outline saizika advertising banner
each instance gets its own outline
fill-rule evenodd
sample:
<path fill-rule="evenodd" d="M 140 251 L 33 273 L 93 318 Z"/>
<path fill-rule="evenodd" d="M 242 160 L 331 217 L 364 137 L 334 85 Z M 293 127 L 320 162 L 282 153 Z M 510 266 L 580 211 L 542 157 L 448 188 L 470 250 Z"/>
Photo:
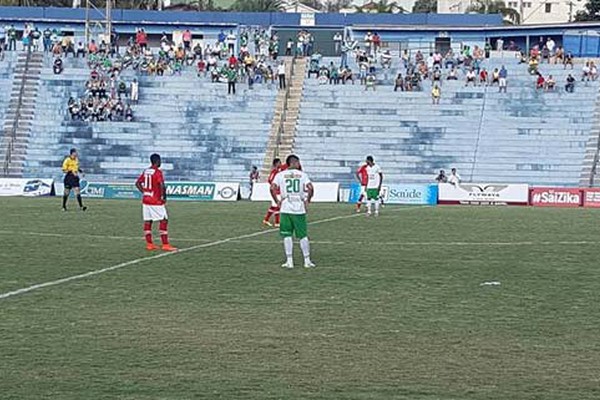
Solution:
<path fill-rule="evenodd" d="M 525 184 L 492 184 L 462 183 L 456 185 L 443 183 L 439 185 L 438 204 L 445 204 L 478 205 L 527 205 L 529 201 L 529 185 Z"/>
<path fill-rule="evenodd" d="M 167 199 L 181 201 L 237 201 L 239 192 L 239 183 L 232 183 L 218 182 L 214 183 L 194 182 L 166 182 Z M 141 194 L 133 183 L 117 183 L 89 182 L 83 179 L 81 182 L 81 192 L 83 196 L 90 198 L 121 199 L 141 199 Z M 59 193 L 57 189 L 57 195 L 62 195 L 62 188 Z"/>
<path fill-rule="evenodd" d="M 338 200 L 339 183 L 325 182 L 313 182 L 314 192 L 313 202 L 337 202 Z M 252 188 L 251 201 L 271 201 L 270 186 L 268 183 L 255 183 Z"/>
<path fill-rule="evenodd" d="M 43 179 L 33 178 L 29 179 L 13 178 L 0 178 L 0 196 L 28 196 L 32 197 L 37 196 L 47 196 L 51 195 L 53 186 L 53 179 Z"/>
<path fill-rule="evenodd" d="M 539 187 L 531 188 L 530 195 L 530 203 L 532 206 L 545 207 L 580 207 L 583 203 L 583 190 L 576 188 Z"/>
<path fill-rule="evenodd" d="M 384 184 L 382 187 L 381 195 L 385 203 L 390 204 L 437 205 L 438 189 L 437 184 Z M 361 186 L 356 182 L 351 185 L 348 197 L 348 202 L 352 203 L 356 203 L 360 197 L 361 191 Z"/>

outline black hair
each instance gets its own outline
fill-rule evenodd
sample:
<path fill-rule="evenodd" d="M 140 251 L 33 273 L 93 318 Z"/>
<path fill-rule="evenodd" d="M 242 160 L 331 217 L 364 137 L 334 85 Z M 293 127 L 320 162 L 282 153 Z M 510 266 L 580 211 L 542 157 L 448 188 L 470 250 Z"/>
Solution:
<path fill-rule="evenodd" d="M 280 163 L 281 163 L 281 159 L 279 158 L 274 158 L 272 164 L 274 166 Z"/>
<path fill-rule="evenodd" d="M 76 148 L 72 148 L 71 147 L 70 152 L 69 154 L 71 155 L 77 152 Z"/>
<path fill-rule="evenodd" d="M 156 153 L 155 153 L 150 156 L 150 160 L 152 164 L 153 165 L 159 164 L 157 163 L 160 162 L 160 155 Z"/>
<path fill-rule="evenodd" d="M 370 162 L 373 162 L 374 160 L 372 156 L 370 155 L 366 157 L 366 160 Z"/>
<path fill-rule="evenodd" d="M 295 155 L 291 154 L 293 155 L 289 155 L 286 159 L 286 164 L 289 165 L 294 161 L 298 161 L 299 163 L 299 157 Z"/>

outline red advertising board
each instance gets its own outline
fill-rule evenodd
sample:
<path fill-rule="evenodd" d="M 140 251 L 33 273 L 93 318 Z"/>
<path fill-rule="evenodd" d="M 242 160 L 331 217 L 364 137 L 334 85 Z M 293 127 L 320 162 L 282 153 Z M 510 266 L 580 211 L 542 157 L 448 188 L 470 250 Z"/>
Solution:
<path fill-rule="evenodd" d="M 600 188 L 588 188 L 583 190 L 584 195 L 583 196 L 583 206 L 585 207 L 589 207 L 600 208 Z"/>
<path fill-rule="evenodd" d="M 532 206 L 549 207 L 580 207 L 583 203 L 583 190 L 576 188 L 541 187 L 537 187 L 530 190 L 530 203 Z M 598 201 L 600 207 L 600 198 Z"/>

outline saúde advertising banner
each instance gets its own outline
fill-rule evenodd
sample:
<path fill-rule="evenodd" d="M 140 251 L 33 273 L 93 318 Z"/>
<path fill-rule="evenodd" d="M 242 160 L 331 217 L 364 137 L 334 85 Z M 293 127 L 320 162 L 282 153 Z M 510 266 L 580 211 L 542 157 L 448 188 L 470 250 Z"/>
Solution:
<path fill-rule="evenodd" d="M 383 184 L 381 196 L 386 204 L 398 204 L 433 205 L 437 205 L 438 189 L 437 184 Z M 357 202 L 361 193 L 361 187 L 359 183 L 352 183 L 348 198 L 348 202 L 353 203 Z"/>
<path fill-rule="evenodd" d="M 529 185 L 525 184 L 497 184 L 463 183 L 456 185 L 444 183 L 439 184 L 438 204 L 482 205 L 528 205 L 529 201 Z"/>
<path fill-rule="evenodd" d="M 27 196 L 31 197 L 38 196 L 47 196 L 51 195 L 53 186 L 53 179 L 45 179 L 33 178 L 29 179 L 19 178 L 0 178 L 0 196 Z"/>
<path fill-rule="evenodd" d="M 576 188 L 541 187 L 533 187 L 530 192 L 530 205 L 538 207 L 580 207 L 583 203 L 583 190 Z"/>
<path fill-rule="evenodd" d="M 230 183 L 218 182 L 214 183 L 196 182 L 166 182 L 167 199 L 178 201 L 237 201 L 239 190 L 239 183 Z M 83 196 L 91 198 L 120 199 L 141 199 L 141 194 L 133 183 L 112 183 L 90 182 L 83 180 L 81 182 L 81 192 Z"/>

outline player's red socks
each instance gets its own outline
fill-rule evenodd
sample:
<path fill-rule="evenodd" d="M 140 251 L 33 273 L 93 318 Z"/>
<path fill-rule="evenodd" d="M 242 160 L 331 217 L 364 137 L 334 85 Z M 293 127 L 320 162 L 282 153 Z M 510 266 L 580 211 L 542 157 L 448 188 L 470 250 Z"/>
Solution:
<path fill-rule="evenodd" d="M 280 213 L 278 210 L 275 214 L 275 224 L 278 225 L 280 224 Z"/>
<path fill-rule="evenodd" d="M 147 244 L 151 244 L 153 243 L 152 234 L 152 223 L 151 221 L 148 221 L 144 222 L 144 231 L 145 239 Z"/>
<path fill-rule="evenodd" d="M 162 220 L 159 224 L 159 229 L 161 240 L 163 245 L 165 245 L 169 244 L 168 235 L 168 228 L 167 230 L 168 225 L 168 221 L 166 220 Z"/>
<path fill-rule="evenodd" d="M 273 207 L 270 207 L 267 212 L 265 216 L 264 221 L 269 221 L 274 213 Z"/>

